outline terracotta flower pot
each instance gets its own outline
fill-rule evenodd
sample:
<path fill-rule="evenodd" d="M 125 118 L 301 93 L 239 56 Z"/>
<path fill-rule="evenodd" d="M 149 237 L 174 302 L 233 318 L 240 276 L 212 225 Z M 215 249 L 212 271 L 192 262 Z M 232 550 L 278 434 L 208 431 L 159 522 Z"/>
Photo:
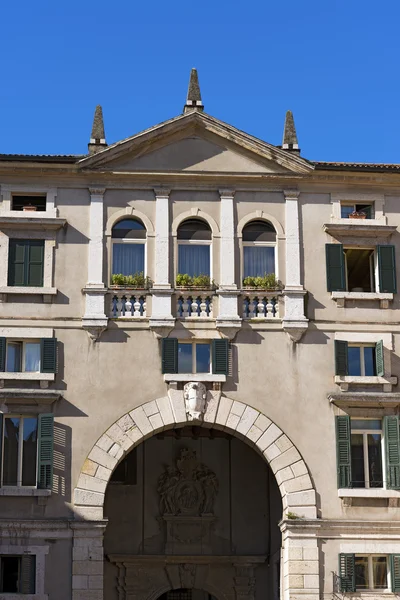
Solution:
<path fill-rule="evenodd" d="M 350 214 L 350 218 L 355 219 L 366 219 L 366 213 L 362 212 L 354 212 Z"/>
<path fill-rule="evenodd" d="M 28 212 L 32 212 L 37 210 L 37 207 L 32 205 L 26 205 L 28 206 L 23 206 L 23 211 L 26 212 L 24 211 Z"/>

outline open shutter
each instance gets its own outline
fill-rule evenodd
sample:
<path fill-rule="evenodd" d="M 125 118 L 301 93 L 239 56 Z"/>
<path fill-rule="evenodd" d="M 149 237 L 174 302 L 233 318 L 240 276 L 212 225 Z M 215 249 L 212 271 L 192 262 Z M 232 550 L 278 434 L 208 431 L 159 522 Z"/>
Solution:
<path fill-rule="evenodd" d="M 378 261 L 379 279 L 379 291 L 383 293 L 397 293 L 396 275 L 395 254 L 395 247 L 392 245 L 379 245 L 377 248 Z"/>
<path fill-rule="evenodd" d="M 0 371 L 3 372 L 6 370 L 6 338 L 4 337 L 0 337 Z"/>
<path fill-rule="evenodd" d="M 337 464 L 338 484 L 338 488 L 350 488 L 352 483 L 351 474 L 351 428 L 350 417 L 346 415 L 336 417 L 336 429 L 337 451 Z"/>
<path fill-rule="evenodd" d="M 399 421 L 398 416 L 384 416 L 384 427 L 386 464 L 387 486 L 388 489 L 400 489 L 400 456 Z"/>
<path fill-rule="evenodd" d="M 348 341 L 335 340 L 335 374 L 341 376 L 348 376 Z"/>
<path fill-rule="evenodd" d="M 162 338 L 162 373 L 169 373 L 173 374 L 178 372 L 178 340 L 175 338 Z"/>
<path fill-rule="evenodd" d="M 57 373 L 57 338 L 41 338 L 41 373 Z"/>
<path fill-rule="evenodd" d="M 343 244 L 325 244 L 326 252 L 326 259 L 327 281 L 327 290 L 331 292 L 334 291 L 346 291 L 346 286 L 345 269 L 343 248 Z"/>
<path fill-rule="evenodd" d="M 229 343 L 227 339 L 217 339 L 212 341 L 212 370 L 213 374 L 221 374 L 228 375 L 228 371 L 229 365 L 228 363 Z"/>
<path fill-rule="evenodd" d="M 382 377 L 384 376 L 384 356 L 383 341 L 381 340 L 376 343 L 375 350 L 376 371 L 376 375 Z"/>
<path fill-rule="evenodd" d="M 27 285 L 39 287 L 43 286 L 44 249 L 44 240 L 30 240 L 27 246 Z"/>
<path fill-rule="evenodd" d="M 400 554 L 392 554 L 390 557 L 391 582 L 392 590 L 393 593 L 400 593 Z"/>
<path fill-rule="evenodd" d="M 9 253 L 8 276 L 8 286 L 22 286 L 26 285 L 25 271 L 26 261 L 26 240 L 22 240 L 10 239 L 9 244 Z"/>
<path fill-rule="evenodd" d="M 52 489 L 53 465 L 53 449 L 54 427 L 54 419 L 53 414 L 41 414 L 39 417 L 38 442 L 38 488 L 43 489 Z"/>
<path fill-rule="evenodd" d="M 36 555 L 22 555 L 21 558 L 20 583 L 20 588 L 21 594 L 35 594 L 35 579 L 36 559 Z"/>
<path fill-rule="evenodd" d="M 356 592 L 355 577 L 355 554 L 341 553 L 339 556 L 339 566 L 340 588 L 340 592 Z"/>

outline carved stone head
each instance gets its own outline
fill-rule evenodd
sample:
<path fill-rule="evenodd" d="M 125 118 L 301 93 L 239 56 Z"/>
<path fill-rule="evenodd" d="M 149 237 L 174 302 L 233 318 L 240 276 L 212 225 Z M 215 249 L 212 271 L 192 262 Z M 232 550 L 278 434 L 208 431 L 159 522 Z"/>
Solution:
<path fill-rule="evenodd" d="M 204 413 L 206 405 L 207 390 L 204 384 L 200 382 L 190 382 L 184 385 L 184 397 L 187 415 L 189 420 L 197 420 L 201 419 Z"/>

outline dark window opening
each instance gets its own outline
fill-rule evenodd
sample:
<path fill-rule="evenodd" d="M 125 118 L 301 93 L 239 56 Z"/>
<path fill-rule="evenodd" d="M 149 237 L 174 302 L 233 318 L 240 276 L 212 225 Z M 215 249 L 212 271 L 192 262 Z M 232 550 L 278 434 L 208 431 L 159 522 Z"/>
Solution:
<path fill-rule="evenodd" d="M 22 210 L 31 211 L 46 211 L 46 196 L 32 196 L 12 195 L 12 210 L 17 211 L 24 211 Z"/>
<path fill-rule="evenodd" d="M 357 213 L 358 216 L 364 214 L 366 219 L 374 219 L 374 208 L 373 204 L 341 204 L 341 218 L 352 218 L 352 214 Z"/>
<path fill-rule="evenodd" d="M 112 238 L 125 239 L 146 239 L 146 229 L 143 224 L 139 221 L 135 219 L 124 219 L 115 224 L 112 229 Z"/>
<path fill-rule="evenodd" d="M 243 241 L 254 242 L 276 242 L 276 232 L 272 224 L 266 221 L 257 220 L 249 223 L 243 228 L 242 237 Z"/>
<path fill-rule="evenodd" d="M 114 484 L 125 485 L 137 485 L 137 454 L 136 449 L 133 449 L 121 462 L 116 468 L 112 474 L 110 481 L 110 483 Z"/>
<path fill-rule="evenodd" d="M 1 593 L 19 593 L 20 566 L 20 557 L 13 556 L 1 557 Z"/>
<path fill-rule="evenodd" d="M 345 249 L 346 264 L 347 272 L 347 289 L 351 292 L 375 292 L 374 269 L 374 251 L 371 249 L 352 249 Z"/>
<path fill-rule="evenodd" d="M 211 240 L 211 230 L 208 224 L 204 221 L 197 219 L 188 219 L 181 224 L 178 229 L 177 236 L 178 240 Z"/>

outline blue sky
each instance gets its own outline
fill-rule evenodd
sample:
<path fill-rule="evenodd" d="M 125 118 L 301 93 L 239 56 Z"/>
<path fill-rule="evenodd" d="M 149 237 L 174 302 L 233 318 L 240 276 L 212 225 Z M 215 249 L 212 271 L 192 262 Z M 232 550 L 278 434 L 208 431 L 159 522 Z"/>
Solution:
<path fill-rule="evenodd" d="M 1 41 L 0 62 L 0 153 L 18 153 L 81 154 L 86 153 L 95 104 L 102 103 L 108 144 L 181 113 L 185 99 L 190 69 L 197 66 L 205 110 L 214 116 L 273 144 L 281 144 L 285 110 L 293 111 L 303 157 L 315 160 L 374 162 L 400 162 L 400 116 L 399 111 L 400 71 L 399 1 L 395 0 L 376 2 L 369 0 L 251 0 L 246 2 L 235 0 L 152 0 L 113 0 L 74 0 L 54 2 L 16 0 L 0 4 Z"/>

